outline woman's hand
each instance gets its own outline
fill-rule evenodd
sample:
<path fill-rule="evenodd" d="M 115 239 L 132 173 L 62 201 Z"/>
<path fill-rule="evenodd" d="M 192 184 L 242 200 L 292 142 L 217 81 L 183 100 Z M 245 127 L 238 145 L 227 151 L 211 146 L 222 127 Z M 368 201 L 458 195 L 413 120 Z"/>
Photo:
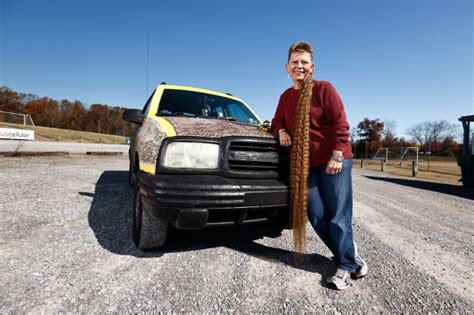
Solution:
<path fill-rule="evenodd" d="M 286 130 L 282 129 L 279 132 L 279 141 L 281 146 L 286 147 L 291 145 L 291 137 Z"/>
<path fill-rule="evenodd" d="M 327 174 L 331 175 L 335 175 L 341 172 L 342 170 L 342 162 L 338 162 L 332 159 L 331 158 L 327 164 L 326 171 Z"/>
<path fill-rule="evenodd" d="M 330 175 L 335 175 L 341 172 L 342 171 L 343 159 L 344 161 L 343 155 L 341 151 L 333 150 L 332 156 L 328 162 L 327 165 L 326 169 L 326 173 Z"/>

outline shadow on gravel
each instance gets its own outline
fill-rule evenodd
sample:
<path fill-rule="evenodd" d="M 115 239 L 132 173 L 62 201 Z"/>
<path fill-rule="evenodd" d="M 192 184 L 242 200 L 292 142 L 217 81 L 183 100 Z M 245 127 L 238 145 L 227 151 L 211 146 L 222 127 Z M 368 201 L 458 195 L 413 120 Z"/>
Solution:
<path fill-rule="evenodd" d="M 320 284 L 324 287 L 332 288 L 326 283 L 326 279 L 334 273 L 335 267 L 331 260 L 321 255 L 314 253 L 305 255 L 301 261 L 296 260 L 295 256 L 293 251 L 289 251 L 284 249 L 269 247 L 255 242 L 239 243 L 234 242 L 224 245 L 234 250 L 242 252 L 254 257 L 273 263 L 280 263 L 299 269 L 322 275 Z"/>
<path fill-rule="evenodd" d="M 371 176 L 364 176 L 369 179 L 384 181 L 406 186 L 427 190 L 436 192 L 455 196 L 468 199 L 470 200 L 474 200 L 474 188 L 469 188 L 461 186 L 440 183 L 436 183 L 417 180 L 410 180 L 395 178 L 390 178 Z"/>
<path fill-rule="evenodd" d="M 96 184 L 95 193 L 79 192 L 80 195 L 93 197 L 93 201 L 88 216 L 89 225 L 94 233 L 97 240 L 100 245 L 107 250 L 113 253 L 123 255 L 129 255 L 139 257 L 157 257 L 162 256 L 163 252 L 142 252 L 135 247 L 131 238 L 133 191 L 127 184 L 128 178 L 128 171 L 105 171 L 101 175 Z"/>
<path fill-rule="evenodd" d="M 254 224 L 235 227 L 228 227 L 210 228 L 202 230 L 178 230 L 173 228 L 170 230 L 169 239 L 163 249 L 166 252 L 173 252 L 194 251 L 208 248 L 219 247 L 225 247 L 269 262 L 280 263 L 299 269 L 315 273 L 321 274 L 323 280 L 320 285 L 327 287 L 325 279 L 331 275 L 335 270 L 333 262 L 327 257 L 314 253 L 305 255 L 301 261 L 297 261 L 293 251 L 279 248 L 271 247 L 257 243 L 255 240 L 265 237 L 275 238 L 281 236 L 281 233 L 273 227 L 266 224 Z"/>
<path fill-rule="evenodd" d="M 270 247 L 256 243 L 255 240 L 265 237 L 275 238 L 281 236 L 280 230 L 266 224 L 257 224 L 234 227 L 219 227 L 200 230 L 179 230 L 170 226 L 167 242 L 160 250 L 144 252 L 135 247 L 132 240 L 132 211 L 133 191 L 128 185 L 128 171 L 104 171 L 100 177 L 96 185 L 95 193 L 79 192 L 80 195 L 94 198 L 88 216 L 89 224 L 99 244 L 105 249 L 113 253 L 121 255 L 129 255 L 137 257 L 159 257 L 166 253 L 190 251 L 196 251 L 209 248 L 224 247 L 271 262 L 281 263 L 292 267 L 320 274 L 325 278 L 335 269 L 331 260 L 318 254 L 307 254 L 300 263 L 295 260 L 294 252 L 283 249 Z"/>

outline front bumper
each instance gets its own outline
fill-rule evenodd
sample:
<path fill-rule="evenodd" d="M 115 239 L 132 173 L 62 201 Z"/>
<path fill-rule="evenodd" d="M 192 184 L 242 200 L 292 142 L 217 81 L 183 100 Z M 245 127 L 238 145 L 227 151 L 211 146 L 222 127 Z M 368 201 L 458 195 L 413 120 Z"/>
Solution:
<path fill-rule="evenodd" d="M 228 178 L 217 175 L 170 175 L 166 174 L 152 175 L 140 172 L 138 184 L 140 189 L 145 210 L 153 216 L 170 223 L 179 228 L 203 228 L 207 226 L 244 224 L 261 222 L 273 220 L 278 221 L 287 226 L 289 219 L 289 199 L 288 186 L 277 179 L 248 179 Z"/>

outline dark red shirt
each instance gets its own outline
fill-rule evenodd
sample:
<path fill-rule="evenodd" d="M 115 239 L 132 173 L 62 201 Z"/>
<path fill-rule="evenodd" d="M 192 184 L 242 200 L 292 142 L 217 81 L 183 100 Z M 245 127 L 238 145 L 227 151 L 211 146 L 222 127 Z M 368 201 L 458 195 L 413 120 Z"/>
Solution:
<path fill-rule="evenodd" d="M 326 81 L 315 81 L 314 82 L 312 102 L 310 113 L 310 166 L 318 166 L 327 163 L 332 155 L 333 150 L 342 151 L 344 158 L 352 158 L 351 145 L 349 139 L 349 126 L 344 109 L 343 103 L 332 84 Z M 298 102 L 300 91 L 293 88 L 289 88 L 281 95 L 275 115 L 272 121 L 272 133 L 278 139 L 278 131 L 283 128 L 293 137 L 296 117 L 296 109 Z"/>

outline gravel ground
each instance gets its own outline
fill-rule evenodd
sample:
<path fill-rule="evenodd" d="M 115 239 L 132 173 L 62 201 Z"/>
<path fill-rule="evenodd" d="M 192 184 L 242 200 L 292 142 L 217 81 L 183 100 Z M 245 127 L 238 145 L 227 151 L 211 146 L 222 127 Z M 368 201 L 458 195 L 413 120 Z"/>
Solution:
<path fill-rule="evenodd" d="M 128 161 L 125 156 L 107 157 L 74 155 L 63 157 L 44 157 L 0 158 L 0 181 L 2 185 L 0 197 L 0 227 L 3 236 L 0 241 L 0 313 L 75 312 L 91 313 L 172 312 L 279 313 L 296 312 L 365 313 L 369 312 L 426 313 L 473 313 L 473 243 L 474 191 L 460 187 L 409 180 L 354 168 L 354 228 L 361 253 L 369 263 L 369 274 L 345 291 L 336 291 L 326 287 L 325 280 L 334 271 L 329 252 L 310 230 L 307 254 L 303 261 L 297 263 L 293 256 L 290 231 L 284 231 L 281 236 L 268 235 L 263 226 L 192 231 L 171 230 L 168 244 L 162 250 L 146 253 L 137 250 L 131 240 L 131 210 L 132 190 L 126 185 Z"/>

